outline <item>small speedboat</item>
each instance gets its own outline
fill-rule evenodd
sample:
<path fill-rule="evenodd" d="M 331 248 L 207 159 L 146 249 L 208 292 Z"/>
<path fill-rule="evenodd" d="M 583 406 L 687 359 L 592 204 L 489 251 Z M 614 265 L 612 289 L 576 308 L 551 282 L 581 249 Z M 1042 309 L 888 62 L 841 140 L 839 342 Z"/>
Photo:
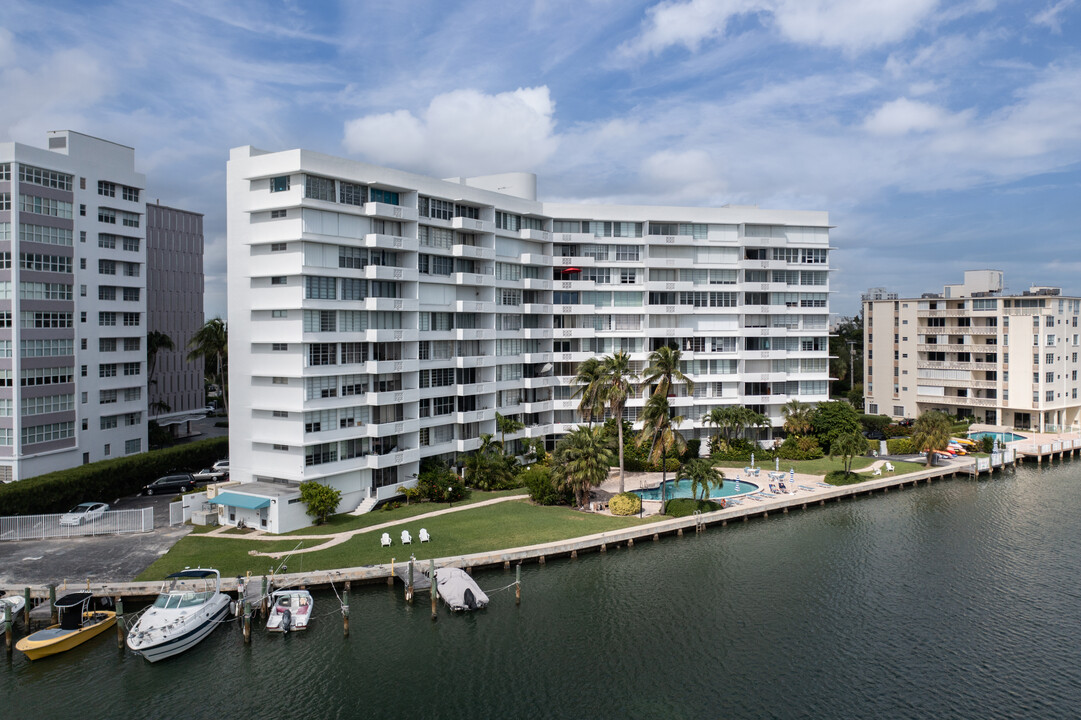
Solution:
<path fill-rule="evenodd" d="M 483 592 L 470 575 L 460 568 L 450 567 L 444 567 L 435 571 L 439 595 L 452 610 L 475 610 L 487 607 L 489 600 L 488 596 Z"/>
<path fill-rule="evenodd" d="M 59 614 L 59 624 L 37 631 L 18 641 L 16 648 L 27 655 L 29 659 L 34 660 L 66 651 L 75 647 L 115 625 L 115 611 L 89 611 L 89 604 L 93 596 L 88 592 L 67 594 L 54 602 Z"/>
<path fill-rule="evenodd" d="M 307 590 L 279 590 L 272 593 L 271 597 L 272 605 L 269 614 L 266 627 L 268 631 L 287 633 L 293 630 L 303 630 L 307 628 L 314 606 L 312 597 Z"/>
<path fill-rule="evenodd" d="M 229 596 L 220 592 L 220 574 L 217 569 L 184 569 L 168 576 L 169 583 L 164 587 L 153 605 L 146 609 L 128 635 L 127 646 L 151 663 L 181 653 L 197 644 L 229 616 L 232 601 Z"/>
<path fill-rule="evenodd" d="M 25 601 L 23 597 L 19 595 L 6 596 L 6 591 L 0 590 L 0 620 L 2 620 L 5 607 L 11 607 L 11 617 L 13 622 L 23 610 L 25 606 Z"/>

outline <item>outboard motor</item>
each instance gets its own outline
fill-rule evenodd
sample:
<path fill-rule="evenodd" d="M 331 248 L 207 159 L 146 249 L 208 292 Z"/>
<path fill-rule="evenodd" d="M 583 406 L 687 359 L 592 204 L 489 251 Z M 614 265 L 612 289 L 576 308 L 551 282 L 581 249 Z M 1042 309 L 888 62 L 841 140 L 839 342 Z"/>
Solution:
<path fill-rule="evenodd" d="M 282 612 L 281 628 L 283 633 L 289 632 L 291 628 L 292 615 L 290 610 L 286 608 Z"/>
<path fill-rule="evenodd" d="M 463 600 L 466 607 L 470 610 L 474 610 L 477 608 L 476 601 L 475 597 L 471 589 L 466 588 L 464 593 Z"/>

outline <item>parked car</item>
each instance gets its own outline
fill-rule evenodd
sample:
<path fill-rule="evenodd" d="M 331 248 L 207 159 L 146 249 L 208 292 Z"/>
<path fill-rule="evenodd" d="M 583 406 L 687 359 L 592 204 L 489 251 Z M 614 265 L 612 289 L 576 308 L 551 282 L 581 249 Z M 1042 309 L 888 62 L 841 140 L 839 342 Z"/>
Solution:
<path fill-rule="evenodd" d="M 215 482 L 222 481 L 228 478 L 228 470 L 220 470 L 212 468 L 206 468 L 192 474 L 193 479 L 197 482 Z"/>
<path fill-rule="evenodd" d="M 221 470 L 227 473 L 229 472 L 229 460 L 227 457 L 226 459 L 220 460 L 214 463 L 212 467 L 215 470 Z"/>
<path fill-rule="evenodd" d="M 70 511 L 62 515 L 58 523 L 63 526 L 77 526 L 91 522 L 99 518 L 109 509 L 109 505 L 104 503 L 99 503 L 87 502 L 78 505 Z"/>
<path fill-rule="evenodd" d="M 190 473 L 182 474 L 170 475 L 162 477 L 144 486 L 143 493 L 147 495 L 188 492 L 196 487 L 196 482 L 194 478 Z"/>

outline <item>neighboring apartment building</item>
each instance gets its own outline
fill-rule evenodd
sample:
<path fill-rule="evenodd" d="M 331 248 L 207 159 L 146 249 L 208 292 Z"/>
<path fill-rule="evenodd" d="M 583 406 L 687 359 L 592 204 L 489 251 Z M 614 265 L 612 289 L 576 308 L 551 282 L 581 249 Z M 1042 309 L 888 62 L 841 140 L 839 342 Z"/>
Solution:
<path fill-rule="evenodd" d="M 135 171 L 134 149 L 67 130 L 47 133 L 48 150 L 15 143 L 0 143 L 0 244 L 3 248 L 0 276 L 0 480 L 20 479 L 96 460 L 142 452 L 146 447 L 145 337 L 146 327 L 144 176 Z"/>
<path fill-rule="evenodd" d="M 1037 286 L 1018 294 L 1004 292 L 1002 271 L 966 271 L 963 285 L 947 285 L 941 294 L 926 294 L 922 297 L 865 301 L 865 401 L 868 412 L 911 418 L 933 408 L 956 416 L 975 416 L 979 423 L 1052 432 L 1081 425 L 1078 371 L 1080 298 L 1062 296 L 1059 288 Z"/>
<path fill-rule="evenodd" d="M 696 391 L 678 385 L 671 400 L 685 437 L 709 436 L 701 420 L 714 406 L 748 404 L 782 425 L 781 405 L 793 398 L 812 403 L 828 399 L 829 228 L 827 213 L 735 207 L 706 208 L 556 204 L 536 201 L 536 176 L 519 173 L 464 179 L 441 180 L 301 150 L 270 153 L 243 146 L 232 151 L 228 169 L 228 238 L 232 477 L 257 484 L 233 488 L 222 502 L 224 522 L 244 521 L 277 532 L 306 524 L 295 484 L 310 478 L 341 488 L 343 510 L 363 510 L 414 482 L 424 457 L 452 460 L 479 447 L 482 433 L 496 434 L 495 413 L 522 420 L 526 428 L 507 440 L 560 437 L 580 424 L 571 382 L 580 361 L 625 349 L 640 371 L 650 351 L 667 343 L 681 348 Z M 636 422 L 645 398 L 631 398 L 624 417 Z"/>
<path fill-rule="evenodd" d="M 204 385 L 204 363 L 202 359 L 188 361 L 189 341 L 204 324 L 203 215 L 154 203 L 147 203 L 147 330 L 165 333 L 173 343 L 173 350 L 158 350 L 152 368 L 148 368 L 149 416 L 161 426 L 172 426 L 179 431 L 190 430 L 189 421 L 206 416 Z"/>

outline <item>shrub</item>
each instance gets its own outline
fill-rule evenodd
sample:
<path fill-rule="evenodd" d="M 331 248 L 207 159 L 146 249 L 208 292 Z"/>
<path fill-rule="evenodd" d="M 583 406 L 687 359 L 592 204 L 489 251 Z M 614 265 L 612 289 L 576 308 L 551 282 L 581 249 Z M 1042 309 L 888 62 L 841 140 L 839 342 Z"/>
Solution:
<path fill-rule="evenodd" d="M 904 426 L 896 424 L 889 424 L 883 431 L 888 438 L 903 437 L 908 437 L 911 433 L 911 426 Z"/>
<path fill-rule="evenodd" d="M 722 509 L 717 502 L 709 501 L 696 500 L 689 498 L 676 498 L 666 502 L 664 514 L 671 517 L 683 517 L 692 515 L 695 511 L 710 512 Z"/>
<path fill-rule="evenodd" d="M 898 455 L 911 454 L 915 452 L 911 440 L 905 436 L 901 438 L 892 438 L 887 441 L 887 452 L 891 455 Z"/>
<path fill-rule="evenodd" d="M 811 419 L 814 434 L 822 447 L 826 448 L 830 447 L 835 439 L 839 436 L 854 432 L 861 432 L 862 428 L 858 414 L 849 403 L 845 402 L 834 401 L 821 403 L 816 407 Z"/>
<path fill-rule="evenodd" d="M 624 462 L 624 469 L 628 472 L 645 472 L 649 470 L 650 464 L 643 460 L 637 457 L 629 457 L 625 455 Z"/>
<path fill-rule="evenodd" d="M 553 480 L 549 468 L 536 465 L 521 473 L 519 477 L 527 488 L 531 500 L 540 505 L 570 504 L 570 494 L 559 490 Z"/>
<path fill-rule="evenodd" d="M 214 427 L 221 428 L 227 428 L 229 427 L 229 423 L 226 419 L 226 421 L 219 421 L 215 422 Z"/>
<path fill-rule="evenodd" d="M 125 457 L 97 462 L 51 473 L 0 486 L 0 515 L 29 514 L 64 512 L 79 503 L 89 501 L 111 502 L 115 498 L 139 492 L 144 485 L 156 478 L 182 468 L 195 468 L 206 467 L 228 454 L 228 438 L 214 438 Z"/>
<path fill-rule="evenodd" d="M 886 428 L 890 426 L 891 422 L 889 417 L 884 415 L 878 415 L 860 414 L 859 420 L 865 432 L 872 432 L 877 431 L 886 434 Z"/>
<path fill-rule="evenodd" d="M 613 515 L 625 516 L 634 515 L 640 512 L 642 507 L 641 497 L 636 494 L 628 492 L 615 495 L 609 500 L 609 509 Z"/>
<path fill-rule="evenodd" d="M 980 450 L 986 453 L 990 453 L 994 451 L 995 438 L 990 435 L 984 435 L 979 442 Z"/>
<path fill-rule="evenodd" d="M 855 473 L 847 473 L 843 470 L 835 470 L 829 472 L 825 477 L 825 482 L 832 485 L 846 485 L 858 483 L 870 479 L 870 475 Z"/>
<path fill-rule="evenodd" d="M 677 472 L 680 466 L 680 462 L 678 458 L 668 457 L 664 459 L 664 470 L 667 472 Z M 647 467 L 648 471 L 653 472 L 661 472 L 661 466 L 657 463 L 649 463 Z"/>
<path fill-rule="evenodd" d="M 432 502 L 446 502 L 450 503 L 467 498 L 469 493 L 462 479 L 448 466 L 426 461 L 418 477 L 417 489 L 420 497 Z"/>
<path fill-rule="evenodd" d="M 697 438 L 691 438 L 686 440 L 686 450 L 682 455 L 681 460 L 685 460 L 698 458 L 700 456 L 701 444 L 701 440 Z"/>
<path fill-rule="evenodd" d="M 813 460 L 822 458 L 824 454 L 816 439 L 810 436 L 797 438 L 791 437 L 785 439 L 776 453 L 776 456 L 788 460 Z"/>

